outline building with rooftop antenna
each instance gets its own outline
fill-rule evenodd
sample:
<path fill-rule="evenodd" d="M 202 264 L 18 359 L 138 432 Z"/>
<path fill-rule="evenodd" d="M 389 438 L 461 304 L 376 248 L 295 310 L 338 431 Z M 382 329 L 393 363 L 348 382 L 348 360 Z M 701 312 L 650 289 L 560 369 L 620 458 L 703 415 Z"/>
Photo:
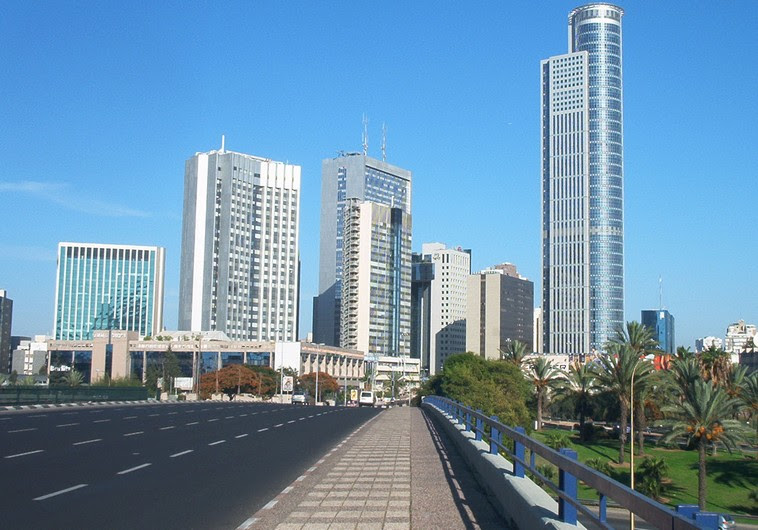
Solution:
<path fill-rule="evenodd" d="M 221 149 L 196 154 L 186 161 L 185 172 L 178 329 L 197 331 L 223 331 L 231 340 L 296 340 L 298 335 L 299 297 L 299 217 L 301 166 L 226 150 L 223 138 Z"/>

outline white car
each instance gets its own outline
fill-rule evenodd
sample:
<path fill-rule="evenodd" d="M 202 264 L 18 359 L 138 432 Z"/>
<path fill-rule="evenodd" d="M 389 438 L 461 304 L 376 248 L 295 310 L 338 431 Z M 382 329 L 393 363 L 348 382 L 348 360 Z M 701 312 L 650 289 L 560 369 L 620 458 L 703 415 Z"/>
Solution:
<path fill-rule="evenodd" d="M 358 400 L 359 407 L 365 406 L 369 406 L 371 407 L 375 406 L 376 399 L 373 391 L 364 390 L 360 392 L 359 401 Z"/>
<path fill-rule="evenodd" d="M 302 391 L 297 391 L 292 395 L 291 402 L 293 404 L 306 404 L 308 400 L 308 397 L 306 393 Z"/>

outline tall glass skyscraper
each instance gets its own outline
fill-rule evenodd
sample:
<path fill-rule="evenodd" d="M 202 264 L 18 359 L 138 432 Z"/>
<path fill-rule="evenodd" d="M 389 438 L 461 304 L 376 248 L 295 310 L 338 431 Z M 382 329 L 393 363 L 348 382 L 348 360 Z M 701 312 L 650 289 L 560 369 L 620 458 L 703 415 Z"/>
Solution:
<path fill-rule="evenodd" d="M 299 261 L 299 244 L 300 166 L 226 150 L 222 144 L 221 149 L 197 154 L 186 161 L 185 173 L 178 325 L 181 331 L 221 331 L 234 340 L 296 340 L 298 335 Z"/>
<path fill-rule="evenodd" d="M 624 318 L 623 271 L 623 180 L 622 9 L 611 4 L 593 3 L 574 9 L 568 19 L 568 53 L 541 61 L 542 95 L 542 216 L 544 344 L 545 352 L 559 354 L 578 354 L 602 350 Z"/>
<path fill-rule="evenodd" d="M 354 310 L 343 311 L 342 305 L 344 269 L 346 263 L 371 267 L 371 275 L 362 270 L 359 277 L 366 278 L 384 276 L 388 283 L 371 284 L 371 301 L 367 307 L 374 326 L 367 343 L 369 354 L 394 355 L 408 355 L 410 342 L 411 234 L 411 172 L 360 153 L 351 153 L 323 161 L 321 208 L 319 283 L 319 295 L 314 299 L 313 318 L 314 342 L 343 347 L 343 338 L 352 340 L 353 332 L 344 328 L 343 318 Z M 347 244 L 367 243 L 376 239 L 378 246 L 360 254 L 370 261 L 356 260 L 356 254 L 345 255 Z M 360 204 L 366 201 L 386 208 L 382 209 Z M 369 224 L 359 222 L 362 215 L 369 217 Z M 350 233 L 350 243 L 346 239 L 346 226 Z M 363 237 L 360 230 L 369 230 Z M 353 278 L 359 271 L 352 270 Z"/>
<path fill-rule="evenodd" d="M 110 245 L 61 242 L 58 247 L 54 335 L 57 340 L 76 340 L 93 339 L 93 330 L 122 330 L 138 332 L 140 336 L 157 335 L 163 328 L 163 308 L 165 248 L 152 246 Z"/>

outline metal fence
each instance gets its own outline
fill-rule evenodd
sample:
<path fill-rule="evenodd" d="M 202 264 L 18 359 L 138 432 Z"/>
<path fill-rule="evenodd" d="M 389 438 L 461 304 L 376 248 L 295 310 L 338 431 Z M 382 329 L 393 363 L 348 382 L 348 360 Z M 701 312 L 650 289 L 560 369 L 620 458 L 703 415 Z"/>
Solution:
<path fill-rule="evenodd" d="M 89 387 L 85 386 L 75 387 L 14 386 L 0 388 L 0 405 L 12 406 L 25 405 L 66 403 L 96 401 L 127 401 L 146 400 L 149 392 L 143 387 Z"/>
<path fill-rule="evenodd" d="M 496 416 L 488 417 L 478 410 L 474 410 L 456 401 L 438 396 L 426 396 L 422 401 L 449 415 L 454 423 L 463 424 L 466 431 L 473 432 L 476 440 L 488 442 L 491 454 L 505 454 L 513 465 L 513 476 L 524 477 L 527 471 L 536 477 L 558 497 L 559 519 L 566 523 L 576 525 L 578 513 L 582 513 L 600 528 L 613 528 L 606 523 L 607 499 L 611 499 L 621 507 L 626 509 L 658 528 L 669 530 L 693 530 L 699 528 L 694 522 L 640 493 L 577 461 L 577 453 L 569 448 L 562 448 L 557 451 L 526 435 L 524 428 L 507 426 L 499 422 Z M 577 497 L 578 479 L 599 493 L 597 513 L 581 503 Z M 559 484 L 555 484 L 536 469 L 537 455 L 559 469 Z M 530 458 L 525 455 L 528 449 Z"/>

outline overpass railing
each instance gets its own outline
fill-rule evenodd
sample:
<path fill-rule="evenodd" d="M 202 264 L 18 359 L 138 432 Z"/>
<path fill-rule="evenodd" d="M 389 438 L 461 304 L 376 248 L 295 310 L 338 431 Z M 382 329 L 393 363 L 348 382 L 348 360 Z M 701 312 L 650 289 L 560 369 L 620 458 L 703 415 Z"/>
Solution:
<path fill-rule="evenodd" d="M 582 513 L 600 528 L 612 528 L 606 521 L 607 499 L 611 499 L 621 507 L 626 509 L 658 528 L 670 530 L 693 530 L 699 528 L 691 521 L 661 504 L 578 461 L 576 451 L 564 447 L 557 451 L 526 435 L 524 427 L 510 427 L 501 423 L 496 416 L 489 417 L 456 401 L 438 396 L 425 396 L 422 401 L 450 416 L 450 421 L 463 425 L 466 431 L 473 432 L 475 439 L 489 444 L 489 453 L 497 455 L 505 453 L 512 464 L 514 477 L 524 477 L 527 471 L 536 477 L 558 497 L 559 519 L 566 523 L 576 525 L 578 513 Z M 598 492 L 599 498 L 597 513 L 581 503 L 577 497 L 577 480 L 581 481 Z M 559 484 L 554 483 L 537 470 L 536 461 L 537 455 L 559 469 Z M 530 453 L 527 459 L 526 450 Z"/>

